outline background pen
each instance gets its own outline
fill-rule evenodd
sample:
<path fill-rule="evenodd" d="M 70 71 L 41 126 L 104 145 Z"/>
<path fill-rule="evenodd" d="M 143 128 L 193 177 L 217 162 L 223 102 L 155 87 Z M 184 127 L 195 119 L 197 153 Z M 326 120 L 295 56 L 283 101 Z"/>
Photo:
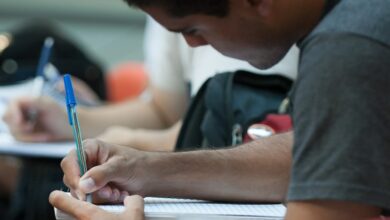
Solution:
<path fill-rule="evenodd" d="M 40 57 L 36 71 L 36 74 L 34 79 L 31 93 L 33 97 L 38 98 L 42 95 L 43 90 L 45 81 L 45 67 L 48 65 L 51 53 L 54 43 L 54 39 L 51 37 L 47 37 L 45 40 L 42 48 Z M 28 119 L 34 126 L 37 119 L 38 113 L 36 110 L 33 109 L 28 112 Z"/>

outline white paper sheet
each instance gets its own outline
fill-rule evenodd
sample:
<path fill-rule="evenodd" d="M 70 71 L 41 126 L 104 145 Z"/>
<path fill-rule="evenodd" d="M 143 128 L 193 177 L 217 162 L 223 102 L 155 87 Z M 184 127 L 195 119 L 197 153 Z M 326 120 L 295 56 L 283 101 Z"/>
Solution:
<path fill-rule="evenodd" d="M 259 217 L 263 217 L 266 219 L 281 219 L 284 217 L 286 210 L 285 206 L 281 204 L 245 204 L 223 203 L 215 203 L 207 201 L 197 200 L 178 199 L 160 198 L 150 197 L 145 199 L 145 213 L 146 217 L 150 216 L 155 218 L 159 216 L 166 217 L 166 216 L 177 217 L 189 216 L 193 219 L 208 219 L 208 216 L 216 216 Z M 124 206 L 120 205 L 102 205 L 100 207 L 110 212 L 119 213 L 124 210 Z M 71 219 L 69 216 L 56 209 L 56 216 L 58 220 L 67 220 Z"/>
<path fill-rule="evenodd" d="M 75 146 L 74 142 L 49 143 L 31 143 L 19 142 L 14 139 L 10 134 L 6 133 L 0 133 L 0 154 L 8 155 L 23 156 L 33 157 L 56 158 L 62 158 L 71 150 L 76 147 Z"/>

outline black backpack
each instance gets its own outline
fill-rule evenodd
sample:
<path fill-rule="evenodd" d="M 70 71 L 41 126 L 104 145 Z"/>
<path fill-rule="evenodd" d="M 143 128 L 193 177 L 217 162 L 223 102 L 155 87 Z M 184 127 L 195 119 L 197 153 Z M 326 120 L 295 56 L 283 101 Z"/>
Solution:
<path fill-rule="evenodd" d="M 282 103 L 286 98 L 292 84 L 292 80 L 280 75 L 260 75 L 245 71 L 237 71 L 218 74 L 206 81 L 202 86 L 192 101 L 183 122 L 176 145 L 176 151 L 182 151 L 203 148 L 219 148 L 241 144 L 244 136 L 249 126 L 264 119 L 269 113 L 278 113 Z"/>

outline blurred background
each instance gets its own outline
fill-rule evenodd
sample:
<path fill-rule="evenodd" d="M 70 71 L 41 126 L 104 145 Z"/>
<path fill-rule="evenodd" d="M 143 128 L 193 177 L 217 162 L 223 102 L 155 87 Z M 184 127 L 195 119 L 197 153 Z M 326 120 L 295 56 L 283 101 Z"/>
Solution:
<path fill-rule="evenodd" d="M 114 67 L 118 64 L 130 60 L 141 61 L 143 57 L 142 45 L 145 20 L 145 15 L 141 12 L 127 6 L 123 0 L 68 0 L 64 1 L 56 0 L 0 0 L 0 32 L 7 32 L 33 19 L 39 19 L 51 22 L 63 32 L 89 56 L 102 66 L 104 72 Z"/>

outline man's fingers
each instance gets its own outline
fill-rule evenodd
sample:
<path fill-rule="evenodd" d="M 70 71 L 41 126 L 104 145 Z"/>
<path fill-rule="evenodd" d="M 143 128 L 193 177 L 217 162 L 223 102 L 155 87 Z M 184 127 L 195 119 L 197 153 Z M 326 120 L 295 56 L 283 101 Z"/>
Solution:
<path fill-rule="evenodd" d="M 94 201 L 98 201 L 102 200 L 110 202 L 119 202 L 123 201 L 123 196 L 119 190 L 114 187 L 110 188 L 109 183 L 115 181 L 118 177 L 118 170 L 116 169 L 117 165 L 114 160 L 108 160 L 111 148 L 105 146 L 104 143 L 96 140 L 87 140 L 83 142 L 86 155 L 87 163 L 89 169 L 80 179 L 80 172 L 78 164 L 78 159 L 75 150 L 68 154 L 62 161 L 61 166 L 64 172 L 64 183 L 76 194 L 79 199 L 85 199 L 85 194 L 93 193 L 94 197 Z"/>
<path fill-rule="evenodd" d="M 85 151 L 86 152 L 87 162 L 89 169 L 80 180 L 79 184 L 79 188 L 85 193 L 91 193 L 105 186 L 109 182 L 114 180 L 119 172 L 115 168 L 115 164 L 109 163 L 108 159 L 110 155 L 110 149 L 104 145 L 104 143 L 95 139 L 90 139 L 92 140 L 87 140 L 83 142 Z"/>
<path fill-rule="evenodd" d="M 86 157 L 88 168 L 91 167 L 105 163 L 108 159 L 110 155 L 110 148 L 105 146 L 104 142 L 100 141 L 96 139 L 88 139 L 84 141 L 83 142 L 84 148 L 86 155 Z"/>
<path fill-rule="evenodd" d="M 143 212 L 144 210 L 144 202 L 143 197 L 142 197 L 138 195 L 133 195 L 131 196 L 127 196 L 124 201 L 124 204 L 126 208 L 130 208 L 130 209 L 134 208 L 138 209 Z"/>
<path fill-rule="evenodd" d="M 75 150 L 73 150 L 62 160 L 61 165 L 61 167 L 64 173 L 63 182 L 64 180 L 65 185 L 69 187 L 72 190 L 79 196 L 79 191 L 78 187 L 80 176 L 80 171 L 78 163 L 77 155 Z"/>
<path fill-rule="evenodd" d="M 86 202 L 78 200 L 70 196 L 63 192 L 59 191 L 53 191 L 49 197 L 49 201 L 53 206 L 62 211 L 72 216 L 76 219 L 118 219 L 114 215 L 104 212 L 96 206 Z M 144 220 L 144 203 L 142 197 L 136 195 L 127 197 L 124 202 L 126 208 L 124 212 L 120 215 L 120 219 L 133 220 Z"/>
<path fill-rule="evenodd" d="M 72 197 L 77 198 L 78 198 L 77 194 L 72 190 L 70 190 L 70 193 Z"/>
<path fill-rule="evenodd" d="M 103 204 L 107 203 L 116 204 L 123 203 L 124 199 L 130 194 L 126 191 L 121 191 L 118 189 L 110 186 L 106 186 L 102 188 L 93 193 L 93 202 L 96 204 Z"/>
<path fill-rule="evenodd" d="M 54 191 L 50 194 L 49 199 L 49 201 L 52 205 L 58 209 L 59 209 L 66 213 L 71 215 L 77 219 L 88 219 L 90 215 L 94 213 L 97 208 L 89 203 L 79 200 L 76 199 L 70 196 L 63 192 L 59 191 Z"/>
<path fill-rule="evenodd" d="M 90 193 L 94 192 L 103 187 L 115 179 L 117 174 L 110 164 L 105 163 L 105 164 L 100 165 L 94 167 L 87 171 L 87 172 L 80 180 L 78 187 L 85 193 Z"/>
<path fill-rule="evenodd" d="M 124 204 L 126 208 L 123 214 L 126 219 L 139 220 L 143 220 L 144 218 L 144 201 L 142 197 L 137 195 L 132 195 L 134 196 L 129 196 L 125 198 Z"/>
<path fill-rule="evenodd" d="M 96 139 L 100 140 L 101 141 L 110 143 L 112 139 L 111 134 L 107 132 L 105 132 L 96 137 Z"/>

